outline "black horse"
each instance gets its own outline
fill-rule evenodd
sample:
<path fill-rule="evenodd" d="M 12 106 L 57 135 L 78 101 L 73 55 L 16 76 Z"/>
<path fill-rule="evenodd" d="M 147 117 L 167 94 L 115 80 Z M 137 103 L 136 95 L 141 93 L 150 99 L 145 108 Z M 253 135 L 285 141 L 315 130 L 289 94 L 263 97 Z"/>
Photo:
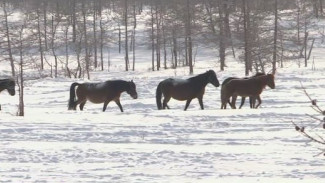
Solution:
<path fill-rule="evenodd" d="M 205 88 L 208 83 L 210 83 L 216 87 L 220 86 L 216 74 L 213 70 L 209 70 L 209 71 L 191 78 L 185 80 L 181 79 L 175 79 L 171 78 L 161 81 L 158 85 L 156 91 L 156 100 L 157 106 L 159 110 L 167 108 L 169 109 L 168 102 L 171 98 L 182 101 L 187 100 L 184 110 L 188 110 L 187 109 L 192 99 L 197 98 L 199 102 L 201 109 L 204 109 L 203 102 L 203 96 L 205 92 Z M 164 95 L 163 104 L 161 102 L 162 95 Z"/>
<path fill-rule="evenodd" d="M 4 91 L 2 90 L 7 90 L 10 95 L 13 96 L 15 95 L 15 81 L 12 79 L 0 79 L 0 92 Z M 1 109 L 1 104 L 0 106 L 0 111 Z"/>
<path fill-rule="evenodd" d="M 225 79 L 222 83 L 222 87 L 227 83 L 232 80 L 235 79 L 248 79 L 259 76 L 265 75 L 265 73 L 261 72 L 257 72 L 256 74 L 250 77 L 239 78 L 235 77 L 229 77 Z M 260 95 L 258 95 L 257 98 L 255 98 L 252 96 L 249 97 L 250 108 L 255 108 L 255 105 L 256 99 L 259 100 L 261 100 Z M 240 110 L 243 105 L 244 105 L 246 97 L 244 96 L 242 96 L 242 97 L 241 103 L 239 108 Z M 234 98 L 232 98 L 232 101 L 233 102 L 228 101 L 228 102 L 230 106 L 235 108 L 235 106 L 232 106 L 232 103 L 236 104 L 236 101 L 233 101 L 233 100 L 237 100 Z M 258 107 L 257 105 L 256 109 Z"/>
<path fill-rule="evenodd" d="M 77 104 L 82 111 L 87 99 L 93 103 L 104 103 L 103 112 L 105 111 L 109 102 L 113 100 L 118 106 L 122 112 L 124 111 L 120 102 L 120 94 L 126 91 L 133 99 L 137 99 L 136 84 L 132 81 L 128 82 L 123 80 L 109 80 L 104 82 L 98 83 L 85 83 L 81 84 L 77 83 L 72 83 L 70 89 L 70 97 L 68 107 L 69 110 L 76 110 Z M 77 100 L 74 99 L 77 94 Z M 75 89 L 76 86 L 78 86 L 76 90 Z"/>

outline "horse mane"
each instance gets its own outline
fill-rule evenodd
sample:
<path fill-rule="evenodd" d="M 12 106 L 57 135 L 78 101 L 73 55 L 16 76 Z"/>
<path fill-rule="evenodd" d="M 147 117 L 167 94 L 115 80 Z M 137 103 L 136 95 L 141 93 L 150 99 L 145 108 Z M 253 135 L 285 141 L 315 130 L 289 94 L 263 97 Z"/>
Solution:
<path fill-rule="evenodd" d="M 209 70 L 205 72 L 197 75 L 190 78 L 187 79 L 189 80 L 194 80 L 203 78 L 209 75 L 209 73 L 214 72 L 213 70 Z"/>
<path fill-rule="evenodd" d="M 0 79 L 0 81 L 15 81 L 15 79 L 11 77 L 9 78 Z"/>

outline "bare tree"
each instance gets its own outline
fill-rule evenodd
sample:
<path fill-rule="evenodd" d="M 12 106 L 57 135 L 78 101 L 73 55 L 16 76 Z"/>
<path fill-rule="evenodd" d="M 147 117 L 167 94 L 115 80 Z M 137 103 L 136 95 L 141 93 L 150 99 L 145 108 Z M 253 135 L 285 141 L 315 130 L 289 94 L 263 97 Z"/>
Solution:
<path fill-rule="evenodd" d="M 124 12 L 125 10 L 124 14 L 124 18 L 125 30 L 125 70 L 128 71 L 129 67 L 129 58 L 128 41 L 128 0 L 124 0 Z"/>
<path fill-rule="evenodd" d="M 8 18 L 10 15 L 7 10 L 8 7 L 6 2 L 8 1 L 4 0 L 3 3 L 3 8 L 4 18 L 5 34 L 7 46 L 7 49 L 10 63 L 12 75 L 14 78 L 15 74 L 15 70 L 14 61 L 12 50 L 11 36 L 11 32 L 9 28 Z"/>
<path fill-rule="evenodd" d="M 24 71 L 24 66 L 23 51 L 24 47 L 23 46 L 23 33 L 25 26 L 26 25 L 22 25 L 20 30 L 19 31 L 19 48 L 18 46 L 20 58 L 19 67 L 19 77 L 17 84 L 18 82 L 19 92 L 19 107 L 17 115 L 20 116 L 24 116 L 25 112 L 24 111 Z"/>
<path fill-rule="evenodd" d="M 42 35 L 40 21 L 40 11 L 38 8 L 36 12 L 37 14 L 37 30 L 38 34 L 39 46 L 40 57 L 41 63 L 40 62 L 41 66 L 40 66 L 41 68 L 39 69 L 44 70 L 44 53 L 42 39 Z"/>
<path fill-rule="evenodd" d="M 88 41 L 87 28 L 86 13 L 87 14 L 85 5 L 85 1 L 82 1 L 82 9 L 83 25 L 84 41 L 85 57 L 85 68 L 88 80 L 89 78 L 90 80 L 90 72 L 89 74 L 90 66 L 90 57 L 88 45 Z"/>
<path fill-rule="evenodd" d="M 273 49 L 273 57 L 272 68 L 272 72 L 274 75 L 276 70 L 277 56 L 277 46 L 278 30 L 278 0 L 275 0 L 274 5 L 275 3 L 274 8 L 274 32 Z"/>
<path fill-rule="evenodd" d="M 186 31 L 187 45 L 186 49 L 188 52 L 188 56 L 189 70 L 189 74 L 193 74 L 193 55 L 192 48 L 193 50 L 192 43 L 192 12 L 191 14 L 192 9 L 190 4 L 190 0 L 186 0 L 187 15 L 186 22 Z"/>

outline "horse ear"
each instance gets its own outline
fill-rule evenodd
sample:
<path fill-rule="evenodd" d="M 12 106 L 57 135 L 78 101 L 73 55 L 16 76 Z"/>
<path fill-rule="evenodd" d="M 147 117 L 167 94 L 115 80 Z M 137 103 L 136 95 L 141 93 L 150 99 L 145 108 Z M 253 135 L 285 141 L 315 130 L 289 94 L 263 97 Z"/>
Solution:
<path fill-rule="evenodd" d="M 274 74 L 273 73 L 273 69 L 272 69 L 266 74 L 273 74 L 274 76 L 276 72 L 276 68 L 274 71 Z"/>

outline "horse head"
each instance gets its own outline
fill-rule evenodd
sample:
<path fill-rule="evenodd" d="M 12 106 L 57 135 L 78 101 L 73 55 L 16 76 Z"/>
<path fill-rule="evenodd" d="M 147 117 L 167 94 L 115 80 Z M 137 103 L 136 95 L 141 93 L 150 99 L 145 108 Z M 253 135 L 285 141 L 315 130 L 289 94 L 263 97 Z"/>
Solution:
<path fill-rule="evenodd" d="M 136 86 L 134 82 L 133 81 L 132 79 L 130 82 L 128 82 L 129 87 L 127 91 L 126 91 L 133 99 L 137 99 L 138 95 L 137 96 Z"/>
<path fill-rule="evenodd" d="M 7 84 L 6 88 L 8 92 L 11 96 L 14 96 L 15 94 L 15 81 L 12 79 L 10 79 Z"/>
<path fill-rule="evenodd" d="M 267 85 L 272 89 L 274 89 L 275 88 L 274 75 L 272 74 L 267 74 Z"/>
<path fill-rule="evenodd" d="M 208 82 L 215 86 L 215 87 L 219 87 L 219 85 L 220 85 L 215 72 L 213 70 L 209 70 L 208 72 L 207 70 L 208 78 Z"/>

